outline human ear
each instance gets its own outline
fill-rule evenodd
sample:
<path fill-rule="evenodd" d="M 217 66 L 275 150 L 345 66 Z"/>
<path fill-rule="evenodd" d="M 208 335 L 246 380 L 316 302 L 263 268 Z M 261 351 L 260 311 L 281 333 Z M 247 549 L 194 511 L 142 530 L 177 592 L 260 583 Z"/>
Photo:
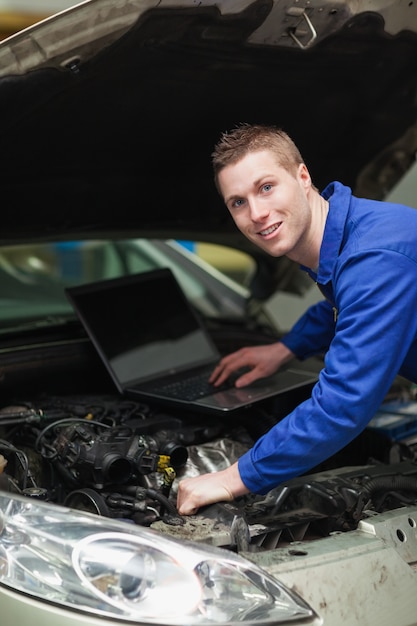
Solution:
<path fill-rule="evenodd" d="M 307 167 L 304 163 L 300 163 L 298 167 L 298 177 L 303 187 L 307 190 L 312 187 L 312 181 Z"/>

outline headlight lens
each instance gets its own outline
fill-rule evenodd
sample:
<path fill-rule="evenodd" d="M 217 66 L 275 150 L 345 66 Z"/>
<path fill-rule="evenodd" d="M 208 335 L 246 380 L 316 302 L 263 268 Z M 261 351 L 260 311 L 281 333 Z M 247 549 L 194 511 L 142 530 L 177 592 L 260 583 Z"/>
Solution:
<path fill-rule="evenodd" d="M 312 618 L 315 614 L 306 604 L 258 567 L 235 554 L 200 544 L 178 542 L 149 530 L 129 524 L 7 494 L 0 494 L 0 584 L 69 608 L 143 624 L 162 624 L 176 626 L 241 623 L 246 624 L 276 624 Z"/>

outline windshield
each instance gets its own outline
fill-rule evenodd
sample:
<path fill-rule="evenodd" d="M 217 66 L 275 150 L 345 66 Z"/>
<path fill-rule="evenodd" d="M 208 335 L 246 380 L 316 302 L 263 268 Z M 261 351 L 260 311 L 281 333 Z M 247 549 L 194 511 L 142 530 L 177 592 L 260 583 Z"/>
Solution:
<path fill-rule="evenodd" d="M 134 239 L 120 241 L 98 240 L 35 244 L 4 247 L 0 249 L 0 324 L 2 329 L 48 318 L 56 321 L 60 316 L 73 316 L 72 308 L 64 293 L 67 287 L 165 267 L 171 268 L 189 300 L 204 314 L 213 316 L 242 314 L 247 293 L 235 283 L 203 261 L 189 250 L 190 246 L 172 241 Z"/>

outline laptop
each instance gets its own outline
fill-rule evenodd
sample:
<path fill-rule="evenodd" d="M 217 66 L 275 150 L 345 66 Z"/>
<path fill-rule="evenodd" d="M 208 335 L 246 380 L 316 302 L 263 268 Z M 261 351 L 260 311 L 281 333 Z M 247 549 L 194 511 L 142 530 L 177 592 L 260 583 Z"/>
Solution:
<path fill-rule="evenodd" d="M 219 389 L 208 383 L 208 377 L 221 357 L 204 325 L 185 296 L 172 271 L 168 267 L 146 272 L 68 288 L 66 292 L 68 298 L 120 393 L 124 396 L 140 400 L 189 409 L 219 413 L 233 411 L 295 388 L 317 381 L 317 373 L 310 372 L 289 367 L 268 378 L 263 379 L 243 389 L 234 388 L 233 381 Z M 192 382 L 193 393 L 185 393 L 181 390 L 188 384 L 190 378 Z M 195 383 L 202 380 L 203 390 Z"/>

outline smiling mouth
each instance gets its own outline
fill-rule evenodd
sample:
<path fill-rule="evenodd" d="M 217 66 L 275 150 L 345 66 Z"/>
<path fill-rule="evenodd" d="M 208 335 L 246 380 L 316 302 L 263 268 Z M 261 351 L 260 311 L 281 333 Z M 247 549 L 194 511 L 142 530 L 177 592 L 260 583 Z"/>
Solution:
<path fill-rule="evenodd" d="M 278 223 L 277 223 L 263 230 L 258 232 L 261 236 L 265 236 L 269 235 L 275 231 L 280 227 L 281 223 L 282 222 Z"/>

